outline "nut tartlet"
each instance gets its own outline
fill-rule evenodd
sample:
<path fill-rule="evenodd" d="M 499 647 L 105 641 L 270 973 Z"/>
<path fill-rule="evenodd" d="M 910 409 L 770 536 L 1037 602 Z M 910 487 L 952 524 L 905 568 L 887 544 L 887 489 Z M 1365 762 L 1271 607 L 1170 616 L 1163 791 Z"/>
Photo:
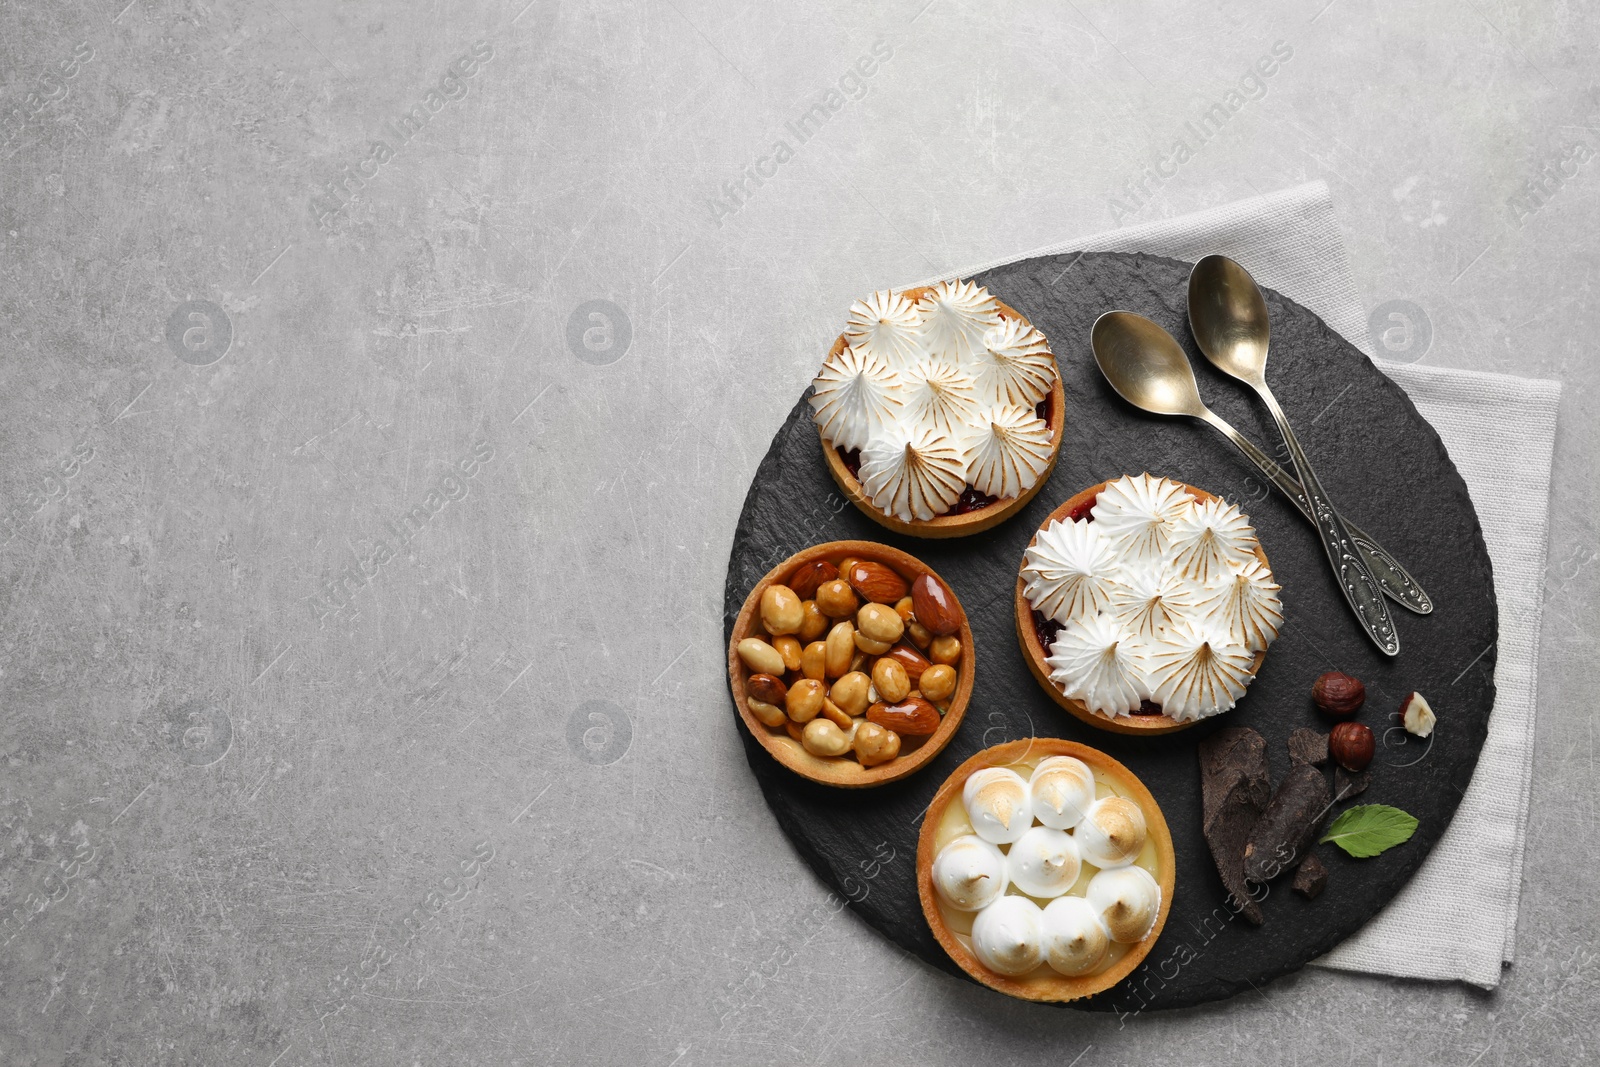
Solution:
<path fill-rule="evenodd" d="M 777 761 L 803 777 L 828 785 L 858 788 L 893 782 L 914 772 L 944 748 L 959 727 L 973 687 L 975 658 L 972 633 L 964 611 L 948 584 L 912 555 L 882 544 L 853 540 L 823 543 L 801 551 L 771 570 L 750 592 L 734 625 L 728 652 L 730 687 L 740 716 L 750 733 Z"/>
<path fill-rule="evenodd" d="M 814 383 L 811 404 L 827 467 L 844 495 L 874 521 L 897 532 L 931 539 L 964 536 L 991 528 L 1021 509 L 1045 485 L 1057 462 L 1063 433 L 1065 402 L 1059 371 L 1047 340 L 1024 316 L 972 282 L 955 281 L 898 292 L 881 291 L 852 306 L 849 326 L 833 344 Z"/>
<path fill-rule="evenodd" d="M 1201 489 L 1145 474 L 1096 484 L 1068 499 L 1043 522 L 1024 555 L 1015 590 L 1015 618 L 1019 642 L 1032 675 L 1057 703 L 1084 722 L 1110 732 L 1147 735 L 1174 732 L 1231 709 L 1253 681 L 1283 620 L 1280 592 L 1248 517 L 1228 502 Z"/>
<path fill-rule="evenodd" d="M 933 934 L 952 959 L 973 979 L 1006 995 L 1034 1001 L 1067 1002 L 1091 996 L 1114 986 L 1139 966 L 1159 938 L 1169 912 L 1175 885 L 1175 859 L 1169 827 L 1146 786 L 1122 764 L 1094 748 L 1057 738 L 1029 738 L 994 746 L 968 759 L 943 783 L 927 809 L 919 836 L 917 870 L 919 898 Z"/>

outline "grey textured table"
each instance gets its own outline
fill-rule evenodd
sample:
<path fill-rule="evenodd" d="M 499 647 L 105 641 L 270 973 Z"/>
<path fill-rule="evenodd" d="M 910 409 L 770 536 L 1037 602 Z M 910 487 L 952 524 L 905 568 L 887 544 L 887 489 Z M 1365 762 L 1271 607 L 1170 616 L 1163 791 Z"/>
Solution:
<path fill-rule="evenodd" d="M 1475 3 L 1376 8 L 1359 0 L 1196 9 L 908 4 L 741 8 L 675 0 L 641 7 L 534 4 L 113 3 L 0 10 L 0 495 L 0 1062 L 56 1064 L 955 1063 L 1579 1062 L 1593 1057 L 1600 975 L 1595 944 L 1596 438 L 1597 96 L 1590 63 L 1600 12 Z M 1496 993 L 1308 970 L 1221 1004 L 1118 1021 L 1012 1005 L 903 956 L 841 908 L 804 868 L 763 805 L 729 719 L 718 614 L 732 524 L 757 462 L 854 296 L 1073 234 L 1203 207 L 1316 177 L 1330 181 L 1369 307 L 1398 299 L 1431 339 L 1390 356 L 1562 379 L 1533 807 L 1517 961 Z M 1191 156 L 1170 146 L 1230 89 L 1248 98 Z M 1282 41 L 1271 77 L 1244 77 Z"/>

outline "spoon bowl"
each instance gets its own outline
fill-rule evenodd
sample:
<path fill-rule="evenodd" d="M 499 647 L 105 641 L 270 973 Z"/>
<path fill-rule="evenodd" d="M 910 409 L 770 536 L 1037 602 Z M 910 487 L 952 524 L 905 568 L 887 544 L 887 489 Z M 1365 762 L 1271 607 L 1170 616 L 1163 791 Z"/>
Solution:
<path fill-rule="evenodd" d="M 1199 346 L 1210 362 L 1229 375 L 1250 383 L 1263 382 L 1270 338 L 1270 324 L 1265 300 L 1255 281 L 1241 265 L 1225 256 L 1211 255 L 1199 261 L 1191 272 L 1188 295 L 1190 325 Z"/>
<path fill-rule="evenodd" d="M 1198 387 L 1186 354 L 1167 330 L 1145 317 L 1126 311 L 1113 311 L 1100 315 L 1091 329 L 1091 346 L 1101 373 L 1120 396 L 1134 406 L 1155 414 L 1204 418 L 1210 414 L 1198 393 Z"/>

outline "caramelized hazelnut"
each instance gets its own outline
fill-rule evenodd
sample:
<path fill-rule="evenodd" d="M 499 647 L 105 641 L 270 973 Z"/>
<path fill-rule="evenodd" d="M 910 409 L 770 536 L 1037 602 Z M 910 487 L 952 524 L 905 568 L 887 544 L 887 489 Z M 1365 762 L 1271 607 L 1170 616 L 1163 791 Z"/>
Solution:
<path fill-rule="evenodd" d="M 854 739 L 854 747 L 858 760 L 863 767 L 871 767 L 894 759 L 899 753 L 901 744 L 899 735 L 888 729 L 875 723 L 865 722 L 857 726 Z"/>
<path fill-rule="evenodd" d="M 802 602 L 803 617 L 798 636 L 802 643 L 809 643 L 822 637 L 830 626 L 830 620 L 818 608 L 814 600 L 806 600 Z"/>
<path fill-rule="evenodd" d="M 905 698 L 911 690 L 909 678 L 903 665 L 898 661 L 885 655 L 875 663 L 871 676 L 872 684 L 880 698 L 890 703 L 897 703 Z"/>
<path fill-rule="evenodd" d="M 859 632 L 874 641 L 887 644 L 891 644 L 899 639 L 903 633 L 905 624 L 899 615 L 891 608 L 879 603 L 869 603 L 861 607 L 857 615 L 856 624 Z"/>
<path fill-rule="evenodd" d="M 864 673 L 857 671 L 847 672 L 835 682 L 830 691 L 830 698 L 834 704 L 851 716 L 863 715 L 870 701 L 869 692 L 871 685 L 869 677 Z"/>
<path fill-rule="evenodd" d="M 852 717 L 839 708 L 831 699 L 824 698 L 822 706 L 821 714 L 843 729 L 847 730 L 851 728 L 853 724 Z"/>
<path fill-rule="evenodd" d="M 851 663 L 855 650 L 855 628 L 850 621 L 844 620 L 835 624 L 829 632 L 826 639 L 826 677 L 839 677 L 851 670 Z"/>
<path fill-rule="evenodd" d="M 802 664 L 802 643 L 790 634 L 775 638 L 772 642 L 773 646 L 780 654 L 788 671 L 799 671 Z"/>
<path fill-rule="evenodd" d="M 854 636 L 854 643 L 861 652 L 873 656 L 880 656 L 888 652 L 892 645 L 888 642 L 882 642 L 874 640 L 858 631 Z"/>
<path fill-rule="evenodd" d="M 907 633 L 911 641 L 918 649 L 927 650 L 934 636 L 919 622 L 913 621 L 907 625 Z"/>
<path fill-rule="evenodd" d="M 738 655 L 750 671 L 780 676 L 785 673 L 786 668 L 782 657 L 774 647 L 759 638 L 749 637 L 739 642 L 737 649 Z"/>
<path fill-rule="evenodd" d="M 774 583 L 763 591 L 760 602 L 760 612 L 763 624 L 770 635 L 778 636 L 798 632 L 803 619 L 803 611 L 800 598 L 787 586 Z"/>
<path fill-rule="evenodd" d="M 855 613 L 860 603 L 856 593 L 847 582 L 841 579 L 837 579 L 824 583 L 818 587 L 815 598 L 816 607 L 825 615 L 835 619 L 849 617 Z"/>
<path fill-rule="evenodd" d="M 822 757 L 837 757 L 843 755 L 851 749 L 850 739 L 835 723 L 825 718 L 816 718 L 806 724 L 802 732 L 801 743 L 806 750 L 814 755 Z"/>
<path fill-rule="evenodd" d="M 918 687 L 923 696 L 936 703 L 941 703 L 950 698 L 957 686 L 958 676 L 953 666 L 941 663 L 929 667 L 921 675 Z"/>
<path fill-rule="evenodd" d="M 752 698 L 746 701 L 747 706 L 755 717 L 766 726 L 774 728 L 783 726 L 788 720 L 785 710 L 779 706 Z"/>
<path fill-rule="evenodd" d="M 789 718 L 798 723 L 808 723 L 817 717 L 821 710 L 826 693 L 823 683 L 813 679 L 801 679 L 789 687 L 786 702 L 786 708 Z"/>
<path fill-rule="evenodd" d="M 802 653 L 801 673 L 807 678 L 822 681 L 826 676 L 826 644 L 822 641 L 813 641 L 805 647 Z"/>

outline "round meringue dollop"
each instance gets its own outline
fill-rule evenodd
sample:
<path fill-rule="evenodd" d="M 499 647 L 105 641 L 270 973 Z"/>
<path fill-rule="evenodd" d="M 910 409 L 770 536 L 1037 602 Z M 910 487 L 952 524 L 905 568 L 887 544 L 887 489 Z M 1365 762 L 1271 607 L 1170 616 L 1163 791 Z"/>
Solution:
<path fill-rule="evenodd" d="M 1012 769 L 991 767 L 980 770 L 970 775 L 963 787 L 963 803 L 970 821 L 979 837 L 993 844 L 1007 844 L 1017 841 L 1030 827 L 1033 819 L 1028 783 Z"/>
<path fill-rule="evenodd" d="M 897 377 L 884 360 L 870 353 L 847 347 L 842 351 L 827 358 L 813 384 L 814 391 L 810 401 L 814 420 L 824 438 L 836 447 L 848 450 L 865 448 L 882 429 L 895 423 L 903 406 Z"/>
<path fill-rule="evenodd" d="M 1169 549 L 1176 519 L 1193 505 L 1194 497 L 1179 483 L 1145 473 L 1138 476 L 1125 476 L 1107 483 L 1098 495 L 1091 512 L 1095 521 L 1127 562 L 1137 566 L 1155 566 L 1163 560 Z"/>
<path fill-rule="evenodd" d="M 1077 826 L 1095 801 L 1096 786 L 1092 770 L 1082 761 L 1072 756 L 1052 756 L 1039 761 L 1030 778 L 1031 809 L 1034 818 L 1046 827 L 1063 830 Z"/>
<path fill-rule="evenodd" d="M 973 350 L 971 361 L 979 394 L 984 401 L 997 406 L 1014 405 L 1031 410 L 1050 393 L 1057 371 L 1055 359 L 1044 336 L 1032 325 L 1014 318 L 1006 318 L 984 332 L 981 344 Z"/>
<path fill-rule="evenodd" d="M 1035 415 L 1032 408 L 1015 405 L 1000 405 L 973 416 L 964 437 L 963 446 L 968 482 L 980 492 L 1001 499 L 1013 498 L 1032 488 L 1051 463 L 1051 431 L 1044 421 Z"/>
<path fill-rule="evenodd" d="M 1159 640 L 1148 645 L 1148 678 L 1152 700 L 1161 705 L 1164 714 L 1179 721 L 1190 721 L 1230 710 L 1244 693 L 1253 677 L 1255 653 L 1235 640 L 1213 621 L 1209 624 L 1184 622 L 1169 629 Z"/>
<path fill-rule="evenodd" d="M 1051 901 L 1043 910 L 1045 959 L 1052 970 L 1069 977 L 1092 973 L 1100 967 L 1109 949 L 1110 937 L 1097 912 L 1084 897 L 1066 896 Z"/>
<path fill-rule="evenodd" d="M 992 971 L 1009 976 L 1019 976 L 1036 968 L 1044 959 L 1043 931 L 1043 913 L 1037 904 L 1023 896 L 1005 895 L 979 912 L 973 922 L 971 937 L 972 947 L 980 962 Z"/>
<path fill-rule="evenodd" d="M 1077 619 L 1066 626 L 1052 642 L 1046 662 L 1051 671 L 1050 677 L 1067 697 L 1081 701 L 1090 711 L 1112 716 L 1137 712 L 1148 691 L 1143 660 L 1138 643 L 1110 615 L 1100 614 Z"/>
<path fill-rule="evenodd" d="M 1129 866 L 1100 871 L 1089 882 L 1083 898 L 1104 925 L 1112 940 L 1119 943 L 1130 944 L 1143 940 L 1149 933 L 1159 915 L 1161 903 L 1161 888 L 1152 875 L 1142 867 Z"/>
<path fill-rule="evenodd" d="M 1130 566 L 1124 568 L 1112 592 L 1108 612 L 1123 631 L 1143 642 L 1155 641 L 1165 631 L 1179 622 L 1193 618 L 1199 609 L 1204 593 L 1201 587 L 1184 579 L 1174 571 L 1159 565 L 1152 566 Z"/>
<path fill-rule="evenodd" d="M 1114 548 L 1092 521 L 1057 520 L 1040 530 L 1033 545 L 1026 550 L 1022 573 L 1025 597 L 1034 609 L 1064 625 L 1076 619 L 1093 616 L 1109 604 L 1120 566 Z"/>
<path fill-rule="evenodd" d="M 983 345 L 983 337 L 986 331 L 1000 322 L 996 299 L 986 289 L 971 282 L 957 279 L 939 283 L 919 299 L 916 309 L 921 318 L 924 347 L 933 357 L 965 364 Z"/>
<path fill-rule="evenodd" d="M 981 411 L 971 374 L 956 365 L 922 356 L 901 373 L 901 395 L 904 401 L 903 418 L 911 425 L 928 427 L 953 437 L 966 434 L 968 425 L 980 416 Z"/>
<path fill-rule="evenodd" d="M 1069 890 L 1077 880 L 1081 867 L 1079 849 L 1072 836 L 1064 831 L 1042 826 L 1032 826 L 1012 845 L 1006 855 L 1008 877 L 1013 885 L 1028 895 L 1043 899 L 1058 897 Z"/>
<path fill-rule="evenodd" d="M 1007 858 L 996 846 L 972 834 L 965 834 L 947 843 L 939 852 L 932 865 L 932 880 L 939 897 L 952 908 L 964 912 L 978 911 L 1003 895 L 1008 883 Z"/>
<path fill-rule="evenodd" d="M 1074 831 L 1082 860 L 1102 869 L 1122 867 L 1132 863 L 1144 845 L 1147 834 L 1147 826 L 1143 811 L 1136 802 L 1122 796 L 1112 795 L 1096 800 Z"/>
<path fill-rule="evenodd" d="M 1253 652 L 1266 649 L 1276 637 L 1284 619 L 1279 585 L 1274 581 L 1270 571 L 1256 558 L 1252 557 L 1243 567 L 1233 570 L 1214 587 L 1206 591 L 1199 609 L 1233 640 Z"/>
<path fill-rule="evenodd" d="M 922 351 L 921 319 L 914 305 L 902 295 L 887 290 L 877 292 L 852 304 L 844 336 L 847 344 L 882 359 L 891 369 L 900 370 L 909 366 Z"/>
<path fill-rule="evenodd" d="M 1221 580 L 1235 568 L 1243 567 L 1255 554 L 1258 544 L 1255 532 L 1242 512 L 1234 505 L 1220 498 L 1213 498 L 1181 512 L 1174 521 L 1171 539 L 1171 565 L 1183 577 L 1206 586 Z"/>
<path fill-rule="evenodd" d="M 930 427 L 918 428 L 893 428 L 877 435 L 862 449 L 859 473 L 864 492 L 874 507 L 903 521 L 928 520 L 949 510 L 965 490 L 965 464 L 952 438 Z"/>

